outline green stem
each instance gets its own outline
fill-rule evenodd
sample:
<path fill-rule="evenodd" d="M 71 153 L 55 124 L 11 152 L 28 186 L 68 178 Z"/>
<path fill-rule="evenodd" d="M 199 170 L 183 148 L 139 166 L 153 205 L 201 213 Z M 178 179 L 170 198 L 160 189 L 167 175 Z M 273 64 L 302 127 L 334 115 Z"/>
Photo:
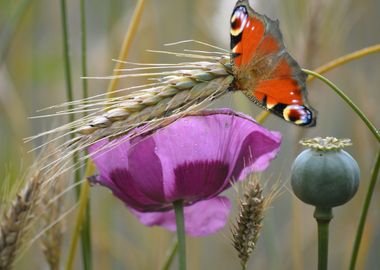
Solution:
<path fill-rule="evenodd" d="M 85 214 L 83 222 L 83 226 L 81 231 L 82 255 L 83 262 L 83 266 L 85 270 L 92 270 L 92 260 L 91 237 L 91 229 L 90 206 L 90 202 L 88 197 L 86 205 Z M 82 76 L 85 77 L 87 76 L 87 45 L 86 9 L 86 4 L 85 0 L 80 0 L 80 7 L 81 29 L 81 64 Z M 82 83 L 82 95 L 84 99 L 88 97 L 88 87 L 87 80 L 83 78 Z M 87 112 L 84 112 L 84 116 L 86 116 Z M 81 178 L 79 176 L 78 180 Z"/>
<path fill-rule="evenodd" d="M 61 0 L 60 2 L 61 6 L 61 10 L 63 38 L 63 43 L 64 65 L 65 73 L 66 91 L 67 99 L 69 102 L 74 100 L 73 99 L 72 82 L 71 75 L 71 66 L 69 54 L 69 39 L 68 34 L 67 13 L 66 0 Z M 69 121 L 72 122 L 74 121 L 74 116 L 73 114 L 69 114 Z M 69 105 L 68 108 L 69 111 L 73 109 L 73 105 Z"/>
<path fill-rule="evenodd" d="M 318 270 L 327 270 L 328 268 L 328 250 L 329 230 L 329 223 L 333 216 L 332 213 L 332 209 L 330 208 L 324 208 L 316 207 L 314 214 L 314 218 L 317 220 L 318 228 Z"/>
<path fill-rule="evenodd" d="M 186 270 L 186 247 L 185 234 L 184 213 L 183 201 L 181 200 L 180 200 L 173 203 L 176 217 L 177 235 L 178 240 L 179 256 L 179 270 Z"/>
<path fill-rule="evenodd" d="M 90 204 L 89 195 L 88 195 L 85 212 L 84 214 L 84 218 L 81 231 L 82 254 L 83 262 L 83 269 L 86 270 L 91 270 L 92 268 L 92 259 L 91 238 L 91 232 L 90 211 Z"/>
<path fill-rule="evenodd" d="M 374 167 L 372 171 L 371 177 L 362 211 L 358 227 L 356 234 L 355 240 L 352 253 L 351 258 L 349 269 L 354 270 L 355 268 L 361 241 L 368 212 L 370 204 L 374 191 L 374 190 L 379 173 L 380 165 L 380 149 L 377 154 L 376 161 Z"/>
<path fill-rule="evenodd" d="M 82 72 L 82 77 L 87 77 L 87 40 L 86 13 L 86 7 L 85 0 L 80 0 L 80 4 L 81 24 L 81 52 Z M 88 84 L 86 79 L 82 79 L 82 85 L 83 97 L 85 100 L 88 96 Z M 84 114 L 86 115 L 86 111 Z"/>
<path fill-rule="evenodd" d="M 88 182 L 84 181 L 81 186 L 80 192 L 79 207 L 77 215 L 76 222 L 70 245 L 68 257 L 65 270 L 73 270 L 73 269 L 78 240 L 83 224 L 83 222 L 86 216 L 85 213 L 87 205 L 89 193 L 89 189 L 90 187 Z"/>
<path fill-rule="evenodd" d="M 80 203 L 79 208 L 85 211 L 80 211 L 77 217 L 77 224 L 83 225 L 83 231 L 81 226 L 77 226 L 74 230 L 73 236 L 71 242 L 66 269 L 72 269 L 78 240 L 78 232 L 81 231 L 82 239 L 82 246 L 87 246 L 83 248 L 88 252 L 87 255 L 83 255 L 84 262 L 88 261 L 90 262 L 89 267 L 91 268 L 90 229 L 90 211 L 88 207 L 89 204 L 88 197 L 87 200 L 80 198 L 79 203 Z M 120 59 L 125 59 L 129 48 L 134 36 L 143 11 L 145 0 L 139 0 L 137 5 L 130 25 L 127 32 L 120 54 Z M 83 74 L 87 72 L 86 67 L 86 38 L 85 15 L 85 7 L 84 2 L 81 2 L 82 44 L 82 72 Z M 86 170 L 85 177 L 90 176 L 94 168 L 92 162 L 88 159 L 86 163 Z M 112 92 L 115 88 L 117 84 L 116 80 L 112 80 L 107 91 L 109 97 L 112 97 Z M 63 25 L 66 25 L 66 6 L 64 0 L 61 0 L 62 7 L 62 16 L 64 19 Z M 87 84 L 83 83 L 83 92 L 84 98 L 87 94 Z M 81 194 L 85 194 L 82 196 L 89 196 L 81 190 Z M 119 62 L 116 68 L 121 67 Z M 87 185 L 82 185 L 81 189 L 85 187 Z M 90 256 L 87 260 L 85 256 Z M 67 30 L 63 32 L 67 34 Z M 69 107 L 70 110 L 73 107 Z"/>
<path fill-rule="evenodd" d="M 69 41 L 67 11 L 66 0 L 61 0 L 61 12 L 62 22 L 63 38 L 64 60 L 65 77 L 66 85 L 66 92 L 68 101 L 73 101 L 73 95 L 71 73 L 71 66 L 69 54 Z M 80 232 L 81 236 L 82 248 L 83 264 L 85 270 L 89 270 L 92 268 L 91 261 L 91 252 L 90 229 L 90 215 L 89 211 L 87 207 L 89 199 L 87 194 L 86 197 L 81 200 L 86 200 L 86 203 L 83 203 L 84 206 L 81 212 L 84 212 L 82 221 L 78 226 L 81 228 Z M 77 192 L 77 198 L 79 198 L 81 193 L 88 194 L 88 187 L 85 185 L 81 185 L 81 188 L 76 190 Z M 81 175 L 79 170 L 76 170 L 75 175 L 75 182 L 78 183 L 81 179 Z M 78 153 L 75 153 L 73 157 L 73 163 L 77 165 L 78 159 L 79 161 Z M 69 259 L 68 268 L 70 268 L 71 260 L 73 261 L 74 256 L 75 252 L 75 248 L 72 248 L 73 254 L 71 255 L 72 259 Z M 73 122 L 75 118 L 73 114 L 69 114 L 69 122 Z M 69 111 L 74 107 L 70 104 L 68 107 Z M 84 12 L 84 8 L 80 10 Z M 80 15 L 84 16 L 83 13 Z M 74 134 L 72 134 L 73 139 Z"/>
<path fill-rule="evenodd" d="M 178 241 L 175 241 L 170 250 L 164 264 L 163 265 L 162 270 L 169 270 L 174 258 L 174 257 L 178 250 Z"/>
<path fill-rule="evenodd" d="M 373 134 L 375 138 L 379 143 L 380 141 L 380 134 L 379 132 L 357 105 L 355 105 L 349 97 L 341 90 L 334 84 L 329 80 L 323 76 L 315 72 L 305 69 L 303 69 L 304 72 L 312 76 L 316 77 L 325 83 L 329 86 L 347 103 L 362 120 L 368 128 Z"/>

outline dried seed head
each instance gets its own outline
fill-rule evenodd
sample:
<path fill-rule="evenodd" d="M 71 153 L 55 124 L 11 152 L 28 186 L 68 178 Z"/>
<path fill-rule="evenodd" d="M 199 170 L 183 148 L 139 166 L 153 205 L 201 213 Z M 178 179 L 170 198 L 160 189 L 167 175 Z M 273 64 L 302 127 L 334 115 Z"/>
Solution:
<path fill-rule="evenodd" d="M 324 151 L 340 150 L 348 146 L 351 146 L 352 144 L 350 139 L 338 139 L 334 137 L 325 137 L 327 138 L 315 137 L 317 138 L 308 139 L 304 139 L 300 141 L 300 144 L 315 150 Z"/>

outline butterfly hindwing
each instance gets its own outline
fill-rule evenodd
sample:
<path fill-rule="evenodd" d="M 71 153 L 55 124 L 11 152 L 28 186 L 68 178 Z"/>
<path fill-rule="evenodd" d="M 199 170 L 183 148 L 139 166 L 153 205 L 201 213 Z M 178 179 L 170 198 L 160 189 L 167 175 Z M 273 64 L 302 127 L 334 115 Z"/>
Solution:
<path fill-rule="evenodd" d="M 316 113 L 308 104 L 306 96 L 306 88 L 305 81 L 307 76 L 301 69 L 295 60 L 286 52 L 279 26 L 278 21 L 274 21 L 263 15 L 257 13 L 251 8 L 246 0 L 242 0 L 237 2 L 233 13 L 231 17 L 231 56 L 234 67 L 235 83 L 236 87 L 261 106 L 288 121 L 300 126 L 315 126 L 315 121 Z"/>

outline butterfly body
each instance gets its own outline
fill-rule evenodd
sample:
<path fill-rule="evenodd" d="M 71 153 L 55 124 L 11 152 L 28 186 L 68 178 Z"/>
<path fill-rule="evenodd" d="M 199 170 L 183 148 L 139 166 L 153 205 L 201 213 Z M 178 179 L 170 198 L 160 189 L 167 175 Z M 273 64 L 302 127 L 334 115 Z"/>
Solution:
<path fill-rule="evenodd" d="M 306 96 L 306 75 L 297 63 L 286 50 L 284 44 L 278 21 L 274 21 L 269 18 L 254 11 L 249 5 L 247 0 L 238 0 L 231 17 L 231 56 L 235 80 L 233 86 L 236 89 L 241 91 L 253 101 L 260 106 L 274 113 L 287 121 L 300 126 L 314 126 L 316 122 L 316 111 L 308 104 Z"/>

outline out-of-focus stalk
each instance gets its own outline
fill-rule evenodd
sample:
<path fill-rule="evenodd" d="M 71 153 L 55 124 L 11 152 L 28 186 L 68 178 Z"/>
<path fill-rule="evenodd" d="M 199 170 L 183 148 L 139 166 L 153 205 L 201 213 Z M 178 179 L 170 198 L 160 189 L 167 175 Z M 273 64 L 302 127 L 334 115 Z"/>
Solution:
<path fill-rule="evenodd" d="M 73 269 L 73 266 L 79 233 L 83 225 L 84 235 L 88 241 L 87 244 L 91 245 L 90 238 L 90 226 L 89 220 L 90 216 L 87 208 L 89 204 L 88 200 L 89 194 L 89 185 L 86 180 L 81 186 L 81 191 L 79 201 L 79 210 L 76 221 L 77 225 L 74 229 L 73 235 L 71 241 L 69 255 L 66 267 L 67 270 Z M 128 54 L 129 49 L 139 24 L 145 1 L 146 0 L 139 0 L 135 10 L 129 27 L 126 33 L 122 47 L 119 54 L 119 59 L 125 59 Z M 86 50 L 86 43 L 83 43 L 85 26 L 83 24 L 85 20 L 84 13 L 85 13 L 84 2 L 81 6 L 82 22 L 82 72 L 86 72 L 85 62 L 87 56 L 83 56 Z M 113 96 L 112 92 L 117 88 L 118 79 L 111 80 L 107 91 L 109 99 Z M 89 159 L 86 164 L 85 178 L 93 174 L 95 169 L 92 162 Z M 84 259 L 88 258 L 91 261 L 91 251 L 90 246 L 84 251 L 88 252 L 89 257 L 84 257 Z M 115 69 L 121 69 L 120 63 L 116 63 Z M 85 89 L 83 94 L 86 94 Z M 86 229 L 86 223 L 88 226 Z M 91 263 L 89 265 L 91 268 Z"/>

